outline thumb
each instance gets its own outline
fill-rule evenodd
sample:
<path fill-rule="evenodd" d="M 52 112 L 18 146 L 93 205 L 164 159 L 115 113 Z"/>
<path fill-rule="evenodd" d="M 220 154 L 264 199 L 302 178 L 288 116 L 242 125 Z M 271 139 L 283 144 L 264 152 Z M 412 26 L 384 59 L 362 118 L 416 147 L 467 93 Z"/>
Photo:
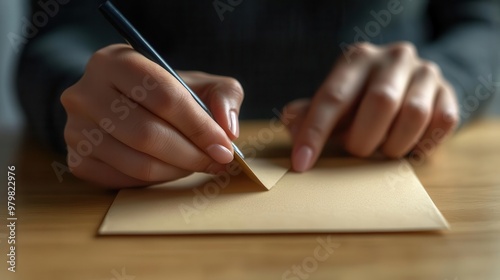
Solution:
<path fill-rule="evenodd" d="M 230 77 L 220 76 L 199 72 L 179 72 L 182 73 L 182 77 L 186 82 L 207 106 L 211 112 L 215 120 L 223 129 L 232 141 L 239 136 L 239 123 L 238 119 L 240 111 L 240 108 L 244 98 L 244 92 L 240 83 L 235 79 Z"/>

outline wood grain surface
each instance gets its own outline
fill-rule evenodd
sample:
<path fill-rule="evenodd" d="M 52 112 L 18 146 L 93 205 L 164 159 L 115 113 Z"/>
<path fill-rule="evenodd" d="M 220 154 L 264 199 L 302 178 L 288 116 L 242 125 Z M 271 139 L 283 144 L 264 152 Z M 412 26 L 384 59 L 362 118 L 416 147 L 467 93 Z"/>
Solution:
<path fill-rule="evenodd" d="M 459 280 L 500 279 L 500 119 L 491 119 L 474 123 L 462 130 L 425 161 L 413 160 L 415 171 L 431 197 L 451 225 L 451 230 L 444 232 L 407 233 L 231 235 L 171 236 L 97 236 L 97 229 L 117 192 L 95 187 L 65 174 L 60 183 L 50 165 L 56 161 L 63 163 L 65 158 L 52 154 L 27 136 L 11 162 L 16 168 L 16 273 L 7 272 L 7 242 L 6 180 L 7 166 L 3 166 L 1 202 L 0 258 L 1 262 L 0 279 L 94 279 L 117 280 L 184 279 L 400 279 Z M 277 125 L 271 122 L 252 122 L 243 124 L 239 145 L 256 140 L 265 147 L 259 154 L 277 155 L 289 152 L 283 146 L 287 139 Z M 274 144 L 262 144 L 267 142 L 271 137 Z"/>

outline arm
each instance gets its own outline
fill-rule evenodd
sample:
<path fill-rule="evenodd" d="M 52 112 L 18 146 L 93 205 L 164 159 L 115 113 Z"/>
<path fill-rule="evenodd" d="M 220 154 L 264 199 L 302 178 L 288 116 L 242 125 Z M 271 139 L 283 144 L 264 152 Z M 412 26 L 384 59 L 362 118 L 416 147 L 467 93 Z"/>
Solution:
<path fill-rule="evenodd" d="M 499 61 L 500 31 L 498 27 L 500 16 L 500 1 L 496 0 L 450 0 L 431 0 L 429 4 L 428 13 L 432 28 L 432 41 L 427 45 L 421 48 L 420 52 L 422 57 L 436 62 L 441 67 L 444 77 L 453 85 L 459 103 L 461 124 L 479 115 L 489 103 L 495 92 L 495 80 L 498 76 L 497 71 Z"/>
<path fill-rule="evenodd" d="M 28 121 L 35 135 L 47 144 L 60 151 L 64 151 L 66 145 L 63 138 L 63 132 L 66 121 L 66 114 L 60 102 L 60 96 L 63 91 L 78 80 L 83 73 L 86 63 L 94 52 L 102 47 L 122 40 L 97 11 L 97 7 L 100 1 L 95 0 L 85 1 L 71 1 L 67 4 L 60 4 L 56 1 L 51 1 L 56 5 L 49 8 L 53 11 L 53 16 L 44 11 L 35 0 L 31 4 L 32 14 L 40 11 L 48 15 L 48 23 L 42 27 L 36 26 L 37 22 L 33 20 L 31 16 L 26 17 L 36 29 L 35 36 L 27 41 L 21 54 L 16 82 L 20 101 Z"/>
<path fill-rule="evenodd" d="M 388 157 L 398 158 L 409 154 L 410 158 L 428 156 L 454 129 L 459 122 L 464 122 L 479 113 L 489 102 L 494 92 L 495 65 L 497 61 L 498 33 L 497 25 L 499 6 L 498 0 L 431 0 L 429 5 L 430 37 L 428 43 L 419 47 L 418 54 L 412 43 L 377 46 L 368 43 L 352 46 L 358 60 L 350 63 L 341 57 L 311 100 L 301 100 L 290 103 L 285 109 L 298 116 L 290 125 L 294 146 L 292 153 L 293 168 L 297 171 L 305 171 L 313 166 L 331 135 L 341 135 L 343 147 L 352 154 L 361 157 L 368 157 L 378 150 Z M 348 123 L 342 128 L 341 123 Z"/>

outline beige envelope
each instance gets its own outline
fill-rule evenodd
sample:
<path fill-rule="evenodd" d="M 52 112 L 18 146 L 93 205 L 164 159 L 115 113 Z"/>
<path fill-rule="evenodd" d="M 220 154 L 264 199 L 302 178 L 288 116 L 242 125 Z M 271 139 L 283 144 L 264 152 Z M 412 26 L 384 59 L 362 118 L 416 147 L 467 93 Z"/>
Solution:
<path fill-rule="evenodd" d="M 288 171 L 288 160 L 264 159 L 254 159 L 247 163 L 267 188 L 263 188 L 243 174 L 237 165 L 231 165 L 227 172 L 218 176 L 195 174 L 177 181 L 141 189 L 121 190 L 109 210 L 99 230 L 99 234 L 196 234 L 219 233 L 293 233 L 316 232 L 370 232 L 439 230 L 449 228 L 447 223 L 422 186 L 406 161 L 368 161 L 342 158 L 344 159 L 321 159 L 312 171 L 300 174 Z"/>

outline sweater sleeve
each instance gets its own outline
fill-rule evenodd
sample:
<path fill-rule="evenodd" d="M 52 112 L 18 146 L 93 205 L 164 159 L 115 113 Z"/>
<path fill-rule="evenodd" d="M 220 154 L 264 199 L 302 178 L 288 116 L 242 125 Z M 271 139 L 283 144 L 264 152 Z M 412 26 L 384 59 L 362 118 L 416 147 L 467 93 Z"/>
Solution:
<path fill-rule="evenodd" d="M 65 89 L 76 82 L 82 76 L 86 64 L 91 55 L 100 48 L 113 43 L 122 42 L 120 38 L 99 13 L 97 8 L 101 1 L 97 0 L 79 1 L 45 1 L 46 6 L 39 5 L 42 1 L 32 0 L 31 5 L 31 12 L 22 26 L 21 34 L 24 38 L 24 45 L 18 66 L 16 82 L 18 97 L 27 119 L 31 131 L 44 143 L 61 152 L 65 151 L 65 144 L 63 136 L 64 127 L 66 122 L 66 114 L 60 102 L 60 96 Z"/>
<path fill-rule="evenodd" d="M 61 93 L 80 78 L 88 60 L 95 51 L 107 45 L 123 41 L 99 13 L 97 7 L 102 0 L 70 1 L 66 0 L 51 0 L 45 1 L 31 0 L 32 14 L 24 24 L 22 33 L 26 38 L 19 64 L 16 83 L 20 101 L 33 133 L 44 142 L 59 151 L 65 151 L 63 132 L 67 116 L 59 100 Z M 496 70 L 499 39 L 498 23 L 500 0 L 430 0 L 428 8 L 430 36 L 428 43 L 419 47 L 420 55 L 424 58 L 434 61 L 440 65 L 444 75 L 454 86 L 460 103 L 462 124 L 478 114 L 487 106 L 495 90 Z M 128 10 L 142 15 L 146 12 L 130 6 Z M 52 7 L 43 6 L 39 3 L 52 3 Z M 140 3 L 137 1 L 122 1 L 129 3 Z M 32 34 L 26 31 L 31 28 Z"/>
<path fill-rule="evenodd" d="M 499 60 L 499 41 L 500 32 L 498 26 L 500 11 L 500 1 L 496 0 L 431 0 L 428 9 L 431 32 L 431 39 L 430 43 L 420 48 L 420 55 L 439 64 L 442 70 L 443 74 L 455 89 L 459 103 L 461 125 L 477 116 L 486 108 L 494 96 L 498 83 L 494 82 L 498 79 L 497 67 Z"/>

